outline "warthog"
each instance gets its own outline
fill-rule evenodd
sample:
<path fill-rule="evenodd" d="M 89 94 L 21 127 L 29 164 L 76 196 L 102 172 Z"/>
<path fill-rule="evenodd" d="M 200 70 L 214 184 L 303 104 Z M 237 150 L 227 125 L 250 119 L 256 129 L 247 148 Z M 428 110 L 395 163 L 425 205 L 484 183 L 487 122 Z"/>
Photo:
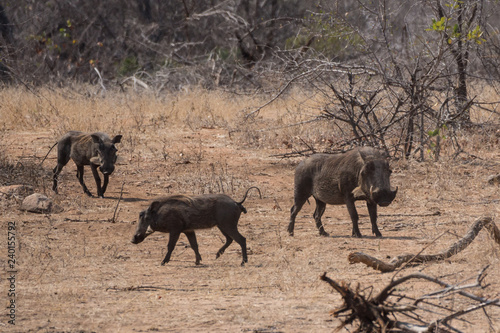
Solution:
<path fill-rule="evenodd" d="M 109 179 L 109 175 L 114 171 L 115 166 L 117 149 L 114 144 L 121 142 L 122 135 L 117 135 L 112 139 L 105 133 L 98 132 L 90 134 L 74 131 L 70 131 L 63 136 L 57 143 L 58 149 L 57 165 L 53 170 L 53 190 L 58 193 L 57 187 L 58 183 L 57 178 L 62 169 L 68 162 L 71 158 L 75 163 L 77 167 L 77 177 L 85 193 L 90 196 L 93 196 L 86 186 L 83 179 L 84 171 L 84 165 L 90 165 L 97 187 L 97 193 L 98 197 L 103 197 L 107 187 Z M 98 173 L 98 166 L 104 177 L 104 182 L 101 188 L 101 180 Z"/>
<path fill-rule="evenodd" d="M 358 225 L 359 218 L 354 202 L 361 199 L 366 201 L 372 226 L 372 232 L 378 237 L 382 236 L 377 226 L 377 204 L 383 207 L 388 206 L 394 199 L 398 189 L 391 191 L 390 182 L 391 170 L 383 152 L 374 148 L 366 147 L 357 149 L 341 154 L 317 154 L 306 159 L 297 166 L 295 173 L 294 204 L 291 210 L 290 222 L 288 228 L 289 235 L 293 236 L 296 216 L 311 195 L 316 199 L 316 208 L 313 216 L 320 235 L 328 236 L 322 224 L 321 219 L 327 204 L 336 205 L 346 204 L 350 216 L 353 224 L 352 235 L 356 237 L 362 237 Z"/>
<path fill-rule="evenodd" d="M 249 187 L 242 201 L 236 202 L 228 196 L 223 194 L 208 194 L 197 196 L 175 195 L 166 197 L 153 201 L 147 209 L 140 212 L 138 225 L 131 242 L 137 244 L 141 242 L 154 231 L 169 233 L 168 250 L 166 255 L 161 264 L 168 263 L 181 233 L 186 235 L 191 247 L 195 253 L 196 259 L 195 264 L 199 266 L 201 259 L 194 230 L 211 228 L 217 226 L 226 238 L 226 243 L 217 251 L 216 258 L 223 254 L 226 249 L 234 240 L 241 246 L 243 259 L 241 265 L 243 266 L 247 261 L 246 239 L 239 232 L 237 227 L 241 212 L 246 213 L 246 209 L 242 205 L 245 200 L 250 189 L 254 188 L 261 192 L 257 187 Z"/>

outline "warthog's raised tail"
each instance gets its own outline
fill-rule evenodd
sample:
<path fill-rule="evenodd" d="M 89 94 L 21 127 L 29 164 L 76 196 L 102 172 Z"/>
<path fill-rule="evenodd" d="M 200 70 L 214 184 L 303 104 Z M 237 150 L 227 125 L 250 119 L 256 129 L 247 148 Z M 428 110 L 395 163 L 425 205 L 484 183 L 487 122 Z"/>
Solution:
<path fill-rule="evenodd" d="M 249 188 L 248 188 L 245 194 L 243 200 L 239 202 L 237 202 L 237 205 L 241 208 L 242 212 L 246 214 L 247 212 L 246 208 L 242 205 L 246 199 L 248 194 L 251 189 L 257 189 L 259 193 L 259 196 L 262 200 L 262 197 L 260 189 L 257 187 L 253 186 Z"/>

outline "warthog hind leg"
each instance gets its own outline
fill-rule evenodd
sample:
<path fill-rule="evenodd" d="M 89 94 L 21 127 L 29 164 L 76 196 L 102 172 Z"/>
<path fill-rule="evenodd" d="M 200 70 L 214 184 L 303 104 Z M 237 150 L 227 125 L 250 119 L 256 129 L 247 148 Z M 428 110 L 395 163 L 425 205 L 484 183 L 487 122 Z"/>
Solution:
<path fill-rule="evenodd" d="M 290 220 L 287 231 L 288 231 L 289 235 L 292 236 L 294 235 L 294 229 L 295 221 L 296 217 L 307 200 L 309 198 L 301 198 L 303 197 L 298 198 L 296 197 L 294 201 L 295 201 L 290 211 Z"/>
<path fill-rule="evenodd" d="M 201 260 L 202 260 L 201 256 L 198 250 L 198 246 L 196 236 L 194 231 L 185 231 L 184 233 L 187 237 L 191 247 L 195 253 L 196 259 L 195 264 L 198 265 L 199 265 Z"/>
<path fill-rule="evenodd" d="M 316 208 L 313 215 L 314 218 L 316 223 L 316 227 L 317 227 L 321 236 L 329 236 L 329 235 L 326 231 L 325 233 L 324 227 L 321 221 L 321 218 L 325 211 L 326 207 L 326 203 L 315 198 L 316 202 Z"/>
<path fill-rule="evenodd" d="M 225 227 L 223 231 L 219 225 L 218 228 L 223 234 L 226 238 L 226 243 L 218 250 L 216 258 L 223 254 L 226 248 L 231 244 L 233 240 L 241 246 L 242 254 L 242 261 L 241 266 L 248 262 L 246 242 L 246 238 L 240 234 L 236 227 L 226 228 Z"/>

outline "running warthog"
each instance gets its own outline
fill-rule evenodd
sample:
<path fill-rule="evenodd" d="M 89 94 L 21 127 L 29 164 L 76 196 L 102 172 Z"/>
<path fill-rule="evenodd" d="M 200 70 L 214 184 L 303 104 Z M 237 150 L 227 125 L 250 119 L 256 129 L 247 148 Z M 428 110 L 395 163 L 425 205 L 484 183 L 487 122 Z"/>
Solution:
<path fill-rule="evenodd" d="M 84 171 L 84 165 L 90 165 L 97 187 L 97 193 L 98 197 L 103 197 L 107 187 L 109 179 L 109 175 L 114 171 L 115 166 L 117 149 L 114 144 L 121 142 L 122 135 L 117 135 L 111 140 L 107 134 L 99 132 L 89 134 L 76 131 L 70 131 L 63 136 L 57 143 L 58 149 L 57 165 L 53 170 L 53 190 L 58 193 L 57 187 L 58 183 L 57 178 L 62 169 L 68 162 L 71 158 L 75 163 L 77 167 L 77 177 L 85 193 L 90 196 L 93 196 L 86 186 L 83 179 Z M 104 182 L 101 188 L 101 180 L 98 173 L 98 166 L 104 177 Z"/>
<path fill-rule="evenodd" d="M 242 205 L 245 200 L 250 189 L 254 188 L 261 192 L 257 187 L 250 187 L 241 202 L 236 202 L 228 196 L 223 194 L 208 194 L 197 196 L 174 195 L 158 199 L 152 202 L 148 208 L 140 213 L 138 226 L 131 242 L 137 244 L 141 242 L 154 231 L 169 233 L 168 252 L 160 265 L 168 263 L 181 233 L 186 235 L 196 257 L 196 265 L 200 264 L 201 259 L 195 234 L 195 230 L 212 228 L 216 225 L 226 238 L 226 243 L 217 251 L 216 258 L 223 254 L 225 250 L 234 240 L 241 246 L 243 259 L 241 265 L 243 266 L 247 261 L 247 254 L 246 239 L 239 232 L 237 227 L 241 212 L 246 213 L 246 209 Z"/>
<path fill-rule="evenodd" d="M 356 237 L 362 237 L 358 225 L 358 215 L 355 205 L 356 200 L 366 200 L 372 227 L 372 232 L 378 237 L 382 236 L 377 226 L 377 204 L 384 207 L 389 205 L 395 198 L 397 190 L 391 190 L 390 183 L 391 170 L 385 155 L 382 151 L 368 147 L 354 149 L 344 154 L 317 154 L 306 159 L 297 166 L 295 173 L 294 205 L 291 209 L 290 222 L 288 228 L 289 235 L 293 236 L 296 216 L 311 195 L 316 199 L 316 208 L 313 216 L 320 235 L 327 236 L 321 221 L 322 216 L 327 204 L 336 205 L 346 204 L 350 216 L 353 224 L 352 235 Z"/>

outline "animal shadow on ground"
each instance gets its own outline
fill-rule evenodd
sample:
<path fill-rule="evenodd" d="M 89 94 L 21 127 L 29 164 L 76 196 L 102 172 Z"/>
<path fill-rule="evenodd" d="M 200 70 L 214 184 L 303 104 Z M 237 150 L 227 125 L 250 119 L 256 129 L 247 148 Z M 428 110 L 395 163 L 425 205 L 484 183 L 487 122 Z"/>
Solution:
<path fill-rule="evenodd" d="M 123 196 L 121 200 L 124 202 L 146 202 L 150 201 L 149 199 L 139 198 L 135 198 L 129 197 L 125 198 Z M 120 198 L 118 197 L 109 197 L 109 196 L 104 199 L 117 200 Z"/>
<path fill-rule="evenodd" d="M 361 240 L 366 239 L 379 239 L 384 240 L 382 239 L 402 240 L 413 240 L 417 239 L 416 237 L 402 236 L 389 236 L 377 237 L 374 235 L 363 235 L 363 238 L 357 238 Z M 349 234 L 345 234 L 333 235 L 330 234 L 327 238 L 338 239 L 342 239 L 351 238 L 355 239 L 358 237 L 355 237 Z M 320 237 L 325 237 L 323 236 L 317 235 Z"/>

